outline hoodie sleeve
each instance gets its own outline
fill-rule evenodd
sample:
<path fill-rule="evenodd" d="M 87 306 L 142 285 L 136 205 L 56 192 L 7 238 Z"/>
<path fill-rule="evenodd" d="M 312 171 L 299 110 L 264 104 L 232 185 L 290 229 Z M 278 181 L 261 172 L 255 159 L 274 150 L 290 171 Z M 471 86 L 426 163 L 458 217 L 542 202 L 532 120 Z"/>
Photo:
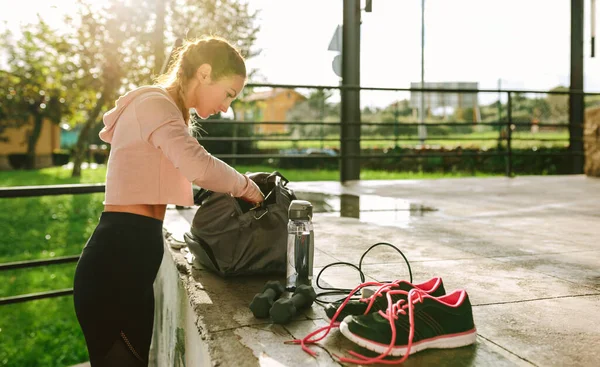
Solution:
<path fill-rule="evenodd" d="M 246 196 L 252 187 L 247 176 L 241 174 L 225 163 L 207 152 L 196 139 L 191 136 L 179 110 L 173 103 L 164 96 L 159 94 L 153 94 L 148 96 L 141 96 L 135 105 L 135 110 L 140 127 L 141 138 L 162 151 L 165 155 L 188 180 L 207 190 L 224 193 L 229 193 L 236 197 Z"/>

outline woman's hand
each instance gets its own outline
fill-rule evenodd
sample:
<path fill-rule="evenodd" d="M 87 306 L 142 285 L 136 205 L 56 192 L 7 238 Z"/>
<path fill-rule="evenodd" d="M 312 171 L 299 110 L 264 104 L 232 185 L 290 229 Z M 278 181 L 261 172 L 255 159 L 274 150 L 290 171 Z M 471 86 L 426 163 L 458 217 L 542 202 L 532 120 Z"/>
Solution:
<path fill-rule="evenodd" d="M 247 184 L 240 198 L 248 202 L 253 203 L 259 203 L 264 201 L 264 196 L 256 183 L 251 179 L 246 176 L 245 177 L 247 181 Z"/>

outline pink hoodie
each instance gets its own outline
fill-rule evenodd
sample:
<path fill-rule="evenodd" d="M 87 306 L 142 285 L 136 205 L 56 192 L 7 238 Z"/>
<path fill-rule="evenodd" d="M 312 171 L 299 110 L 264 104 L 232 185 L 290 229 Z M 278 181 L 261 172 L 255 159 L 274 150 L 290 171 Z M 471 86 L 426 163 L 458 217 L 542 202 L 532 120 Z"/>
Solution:
<path fill-rule="evenodd" d="M 254 183 L 225 163 L 209 154 L 190 134 L 179 109 L 164 88 L 153 86 L 145 86 L 129 92 L 117 100 L 116 106 L 105 114 L 103 118 L 105 126 L 99 133 L 100 138 L 111 145 L 106 180 L 105 205 L 153 204 L 175 204 L 185 206 L 193 205 L 192 182 L 205 189 L 218 192 L 247 197 L 260 195 Z"/>

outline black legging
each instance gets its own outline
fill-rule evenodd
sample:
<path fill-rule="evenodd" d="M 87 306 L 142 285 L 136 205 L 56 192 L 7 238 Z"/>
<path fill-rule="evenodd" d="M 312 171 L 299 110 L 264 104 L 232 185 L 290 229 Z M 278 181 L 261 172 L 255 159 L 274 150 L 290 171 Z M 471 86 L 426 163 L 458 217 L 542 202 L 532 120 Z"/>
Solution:
<path fill-rule="evenodd" d="M 84 248 L 76 269 L 74 280 L 74 303 L 76 314 L 85 338 L 92 367 L 111 366 L 147 366 L 154 320 L 154 299 L 153 284 L 162 260 L 164 250 L 162 230 L 163 221 L 131 213 L 103 212 L 98 225 Z"/>

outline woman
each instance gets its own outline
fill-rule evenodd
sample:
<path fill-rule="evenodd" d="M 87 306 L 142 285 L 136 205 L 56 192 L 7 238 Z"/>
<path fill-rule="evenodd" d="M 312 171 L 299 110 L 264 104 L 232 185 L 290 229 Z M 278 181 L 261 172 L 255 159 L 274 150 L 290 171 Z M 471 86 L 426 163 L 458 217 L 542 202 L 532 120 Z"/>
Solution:
<path fill-rule="evenodd" d="M 105 206 L 97 227 L 85 246 L 77 266 L 74 282 L 74 302 L 76 314 L 84 334 L 92 366 L 147 366 L 154 319 L 154 303 L 153 284 L 163 256 L 163 241 L 162 226 L 167 204 L 193 206 L 192 182 L 203 188 L 232 195 L 254 203 L 263 201 L 263 195 L 254 182 L 207 152 L 189 132 L 189 109 L 194 108 L 200 117 L 205 118 L 220 111 L 227 111 L 232 101 L 240 94 L 246 79 L 246 70 L 243 57 L 227 41 L 217 38 L 206 38 L 187 43 L 179 49 L 177 56 L 168 73 L 158 78 L 156 85 L 141 87 L 126 94 L 118 99 L 115 107 L 103 116 L 105 126 L 100 133 L 101 140 L 111 144 L 106 181 Z"/>

